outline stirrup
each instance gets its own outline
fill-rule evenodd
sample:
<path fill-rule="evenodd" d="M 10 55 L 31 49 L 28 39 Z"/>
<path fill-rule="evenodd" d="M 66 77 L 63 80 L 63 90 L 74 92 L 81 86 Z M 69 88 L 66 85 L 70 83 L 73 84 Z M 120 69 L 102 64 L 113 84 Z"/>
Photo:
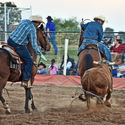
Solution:
<path fill-rule="evenodd" d="M 23 87 L 27 87 L 27 83 L 23 81 L 22 81 L 20 86 Z"/>
<path fill-rule="evenodd" d="M 27 88 L 32 88 L 31 81 L 30 79 L 27 84 Z"/>
<path fill-rule="evenodd" d="M 31 81 L 31 80 L 27 81 L 22 81 L 21 83 L 21 87 L 30 88 L 32 88 Z"/>

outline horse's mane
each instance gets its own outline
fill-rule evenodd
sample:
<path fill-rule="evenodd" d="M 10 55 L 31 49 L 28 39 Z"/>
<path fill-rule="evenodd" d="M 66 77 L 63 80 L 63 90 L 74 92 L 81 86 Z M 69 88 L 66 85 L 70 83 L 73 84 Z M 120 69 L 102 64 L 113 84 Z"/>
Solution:
<path fill-rule="evenodd" d="M 42 23 L 38 29 L 42 29 L 40 30 L 44 31 L 44 27 Z"/>

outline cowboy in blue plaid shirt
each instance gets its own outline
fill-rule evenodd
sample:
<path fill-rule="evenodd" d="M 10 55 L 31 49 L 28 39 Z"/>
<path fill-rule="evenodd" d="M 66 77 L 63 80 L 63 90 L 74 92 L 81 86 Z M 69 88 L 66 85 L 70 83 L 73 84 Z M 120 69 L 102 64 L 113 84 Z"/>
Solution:
<path fill-rule="evenodd" d="M 42 23 L 43 23 L 42 18 L 41 16 L 32 16 L 28 19 L 22 20 L 18 25 L 15 30 L 11 33 L 7 42 L 8 44 L 9 45 L 15 48 L 16 51 L 24 62 L 24 63 L 23 80 L 21 84 L 21 85 L 25 87 L 25 86 L 29 88 L 31 87 L 31 83 L 30 80 L 32 69 L 32 64 L 33 66 L 31 55 L 27 47 L 28 42 L 30 42 L 35 52 L 42 58 L 46 61 L 46 59 L 41 53 L 39 47 L 37 43 L 37 32 L 36 28 Z"/>

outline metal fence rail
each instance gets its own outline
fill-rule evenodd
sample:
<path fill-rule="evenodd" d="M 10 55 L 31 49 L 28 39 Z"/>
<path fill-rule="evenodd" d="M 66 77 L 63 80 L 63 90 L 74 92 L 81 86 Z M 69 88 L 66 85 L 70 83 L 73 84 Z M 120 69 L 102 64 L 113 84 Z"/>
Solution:
<path fill-rule="evenodd" d="M 54 58 L 56 61 L 57 66 L 58 65 L 59 68 L 62 61 L 62 58 L 64 54 L 65 43 L 65 39 L 68 39 L 69 40 L 68 51 L 68 55 L 75 60 L 75 65 L 77 62 L 78 58 L 77 54 L 79 41 L 80 35 L 80 31 L 56 31 L 56 41 L 59 52 L 59 54 L 57 55 L 54 54 L 54 49 L 51 43 L 51 50 L 48 52 L 46 52 L 46 55 L 45 55 L 48 60 L 47 64 L 46 62 L 45 62 L 48 68 L 51 62 L 51 58 L 52 59 Z M 124 43 L 125 41 L 125 32 L 104 32 L 104 36 L 108 38 L 111 38 L 111 43 L 109 44 L 112 44 L 114 40 L 116 35 L 120 34 L 120 35 L 122 39 Z M 5 32 L 4 31 L 0 31 L 0 42 L 5 41 L 1 38 L 4 37 Z M 7 34 L 7 36 L 8 38 L 11 31 L 7 32 L 6 32 Z M 39 61 L 39 57 L 38 55 L 38 59 Z M 43 51 L 42 49 L 41 52 Z"/>

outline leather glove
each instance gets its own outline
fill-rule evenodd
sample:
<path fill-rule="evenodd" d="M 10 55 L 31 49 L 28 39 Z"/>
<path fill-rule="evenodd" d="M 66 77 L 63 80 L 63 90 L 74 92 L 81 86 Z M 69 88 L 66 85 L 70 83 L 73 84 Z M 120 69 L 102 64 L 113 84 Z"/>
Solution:
<path fill-rule="evenodd" d="M 44 61 L 48 61 L 47 60 L 45 56 L 41 54 L 40 59 L 41 57 Z"/>

